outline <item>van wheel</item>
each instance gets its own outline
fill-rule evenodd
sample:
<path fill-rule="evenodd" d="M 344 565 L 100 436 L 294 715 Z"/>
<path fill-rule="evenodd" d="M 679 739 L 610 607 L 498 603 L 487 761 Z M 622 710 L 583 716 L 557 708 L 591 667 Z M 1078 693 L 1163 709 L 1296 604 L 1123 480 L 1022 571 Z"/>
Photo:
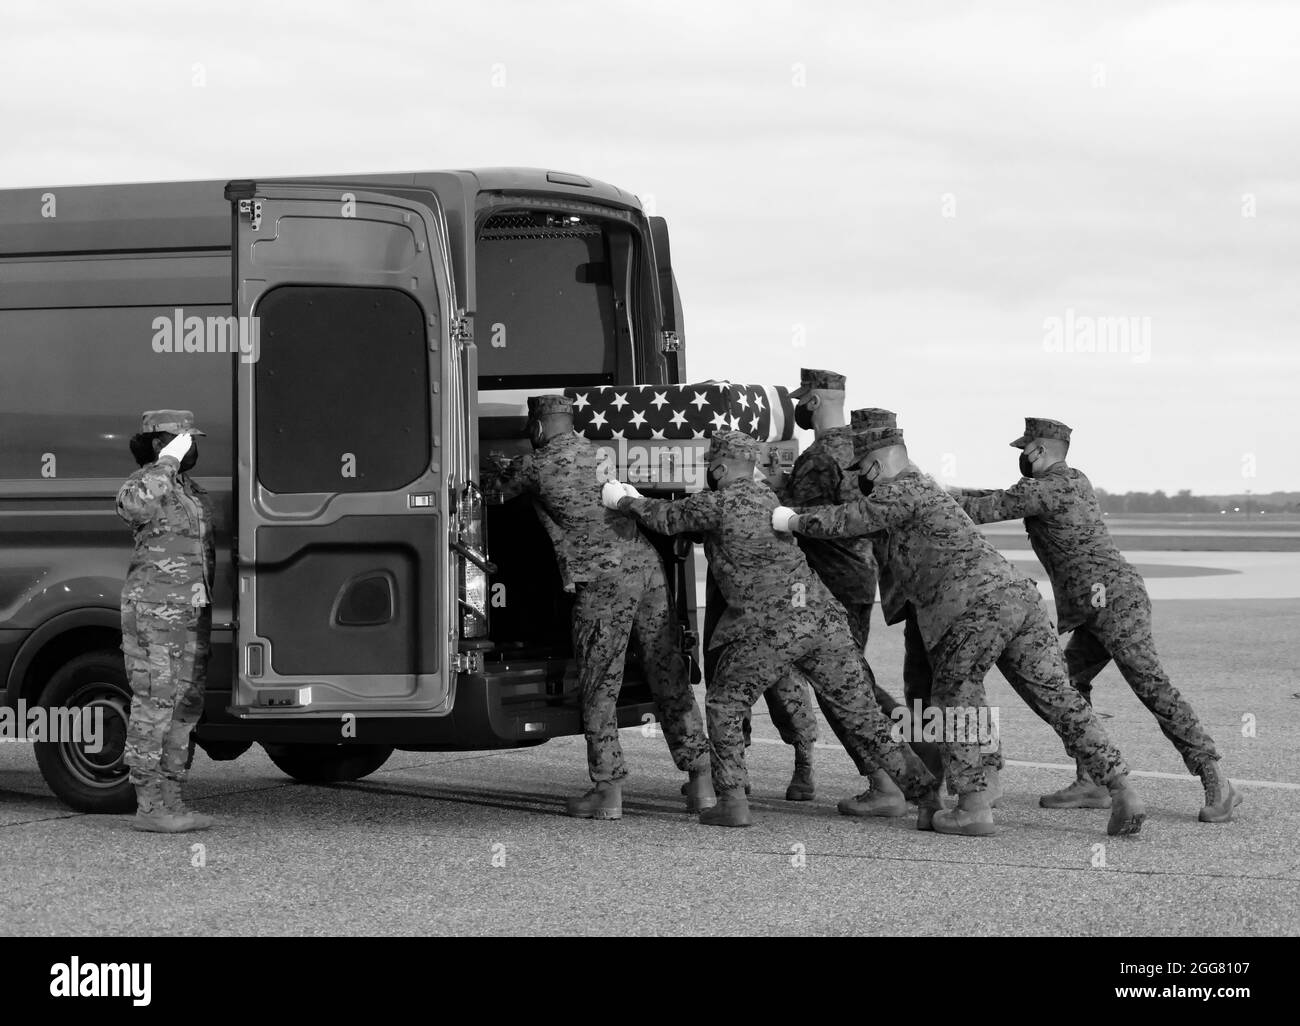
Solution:
<path fill-rule="evenodd" d="M 264 742 L 263 747 L 276 767 L 297 781 L 305 783 L 328 783 L 360 780 L 379 769 L 393 753 L 394 746 L 363 744 L 289 744 Z"/>
<path fill-rule="evenodd" d="M 61 666 L 50 678 L 38 701 L 46 709 L 81 709 L 83 716 L 102 717 L 102 732 L 98 751 L 88 751 L 86 742 L 65 738 L 35 743 L 35 756 L 43 777 L 54 794 L 72 808 L 83 813 L 112 814 L 130 812 L 135 808 L 135 796 L 123 758 L 132 696 L 125 671 L 122 653 L 118 650 L 100 650 L 80 655 Z"/>

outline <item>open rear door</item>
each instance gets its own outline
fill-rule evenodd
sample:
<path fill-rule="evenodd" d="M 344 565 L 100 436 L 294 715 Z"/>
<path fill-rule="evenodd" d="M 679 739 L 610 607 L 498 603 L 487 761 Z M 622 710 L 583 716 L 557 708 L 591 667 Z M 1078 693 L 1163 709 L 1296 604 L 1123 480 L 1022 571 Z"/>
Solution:
<path fill-rule="evenodd" d="M 449 567 L 450 490 L 465 482 L 458 447 L 456 370 L 450 340 L 459 322 L 451 287 L 446 226 L 437 198 L 427 190 L 243 183 L 227 187 L 233 210 L 235 312 L 257 343 L 239 358 L 236 389 L 237 461 L 236 495 L 238 600 L 237 659 L 232 711 L 241 717 L 314 718 L 318 715 L 444 713 L 450 709 L 456 595 Z"/>

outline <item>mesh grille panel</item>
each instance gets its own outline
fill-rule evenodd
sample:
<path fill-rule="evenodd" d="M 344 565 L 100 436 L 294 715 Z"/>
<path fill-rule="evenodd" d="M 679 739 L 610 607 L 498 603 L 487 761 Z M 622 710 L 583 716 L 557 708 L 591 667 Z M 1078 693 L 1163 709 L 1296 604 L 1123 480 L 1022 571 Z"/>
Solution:
<path fill-rule="evenodd" d="M 541 212 L 510 212 L 491 216 L 485 223 L 479 235 L 481 240 L 536 239 L 560 239 L 599 235 L 602 229 L 596 224 L 586 222 L 576 216 Z"/>

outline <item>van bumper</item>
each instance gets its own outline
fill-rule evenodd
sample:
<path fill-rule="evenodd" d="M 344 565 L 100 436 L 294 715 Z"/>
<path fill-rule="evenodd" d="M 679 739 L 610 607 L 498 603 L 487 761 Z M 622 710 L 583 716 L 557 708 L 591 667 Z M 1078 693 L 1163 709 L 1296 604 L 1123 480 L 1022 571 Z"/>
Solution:
<path fill-rule="evenodd" d="M 414 750 L 483 750 L 532 746 L 553 738 L 582 734 L 581 714 L 574 689 L 564 690 L 563 670 L 549 662 L 533 662 L 457 674 L 452 711 L 445 714 L 368 714 L 358 710 L 356 741 Z M 340 741 L 338 713 L 323 717 L 294 717 L 242 720 L 229 713 L 231 692 L 208 692 L 204 719 L 197 728 L 200 739 L 218 741 L 257 741 L 335 744 Z M 659 717 L 659 711 L 646 686 L 628 676 L 617 707 L 619 728 L 637 726 Z"/>

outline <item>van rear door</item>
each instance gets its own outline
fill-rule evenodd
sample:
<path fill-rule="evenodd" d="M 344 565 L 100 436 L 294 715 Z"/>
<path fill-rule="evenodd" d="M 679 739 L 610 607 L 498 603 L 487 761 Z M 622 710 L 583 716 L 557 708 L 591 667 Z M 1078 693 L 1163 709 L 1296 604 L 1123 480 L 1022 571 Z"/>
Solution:
<path fill-rule="evenodd" d="M 363 714 L 443 714 L 451 709 L 452 617 L 456 599 L 448 555 L 451 491 L 466 481 L 457 419 L 463 420 L 452 339 L 461 322 L 453 297 L 445 220 L 436 196 L 428 190 L 240 182 L 227 187 L 233 215 L 234 306 L 242 330 L 254 339 L 239 358 L 236 385 L 237 659 L 232 712 L 244 718 Z"/>

